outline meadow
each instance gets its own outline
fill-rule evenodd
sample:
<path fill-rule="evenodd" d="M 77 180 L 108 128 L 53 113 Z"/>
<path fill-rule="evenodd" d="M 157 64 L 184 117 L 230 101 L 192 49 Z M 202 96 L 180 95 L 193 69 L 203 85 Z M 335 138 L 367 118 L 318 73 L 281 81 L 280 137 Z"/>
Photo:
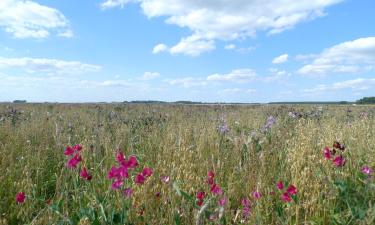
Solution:
<path fill-rule="evenodd" d="M 7 104 L 0 104 L 0 224 L 207 224 L 375 224 L 375 110 L 375 106 L 349 105 L 177 105 L 155 104 Z"/>

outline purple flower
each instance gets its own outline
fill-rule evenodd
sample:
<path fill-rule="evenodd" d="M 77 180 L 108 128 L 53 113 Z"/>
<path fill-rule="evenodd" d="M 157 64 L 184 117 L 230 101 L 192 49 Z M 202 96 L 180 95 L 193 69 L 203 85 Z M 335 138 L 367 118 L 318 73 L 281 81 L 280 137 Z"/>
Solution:
<path fill-rule="evenodd" d="M 364 168 L 363 166 L 361 170 L 362 172 L 363 173 L 367 175 L 371 175 L 373 171 L 369 166 L 364 166 Z"/>

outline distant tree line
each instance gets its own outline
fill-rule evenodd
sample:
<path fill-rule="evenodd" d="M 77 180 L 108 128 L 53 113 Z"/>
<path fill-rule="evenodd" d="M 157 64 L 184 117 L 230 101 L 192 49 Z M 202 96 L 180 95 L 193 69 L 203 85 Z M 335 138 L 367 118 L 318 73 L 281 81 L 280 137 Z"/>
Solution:
<path fill-rule="evenodd" d="M 375 97 L 365 97 L 361 99 L 356 101 L 357 104 L 375 104 Z"/>

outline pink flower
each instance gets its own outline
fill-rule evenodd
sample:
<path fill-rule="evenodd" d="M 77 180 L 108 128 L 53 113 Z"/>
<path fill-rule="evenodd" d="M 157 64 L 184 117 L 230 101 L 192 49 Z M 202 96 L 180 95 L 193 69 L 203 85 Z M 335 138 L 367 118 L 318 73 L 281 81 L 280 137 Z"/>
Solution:
<path fill-rule="evenodd" d="M 281 197 L 281 199 L 285 202 L 290 202 L 292 199 L 288 193 L 289 192 L 284 192 Z"/>
<path fill-rule="evenodd" d="M 79 162 L 83 160 L 82 159 L 79 153 L 77 153 L 68 161 L 67 166 L 67 167 L 73 169 L 71 168 L 76 168 Z"/>
<path fill-rule="evenodd" d="M 244 198 L 241 200 L 241 204 L 245 207 L 250 207 L 251 205 L 251 203 L 249 199 L 248 198 Z"/>
<path fill-rule="evenodd" d="M 329 160 L 329 158 L 330 160 L 332 156 L 331 155 L 331 149 L 330 151 L 329 147 L 325 147 L 323 154 L 324 154 L 325 159 Z"/>
<path fill-rule="evenodd" d="M 196 197 L 198 201 L 197 200 L 197 205 L 200 206 L 204 205 L 203 204 L 203 201 L 206 195 L 205 192 L 200 191 L 200 192 L 197 193 Z"/>
<path fill-rule="evenodd" d="M 126 161 L 125 158 L 124 154 L 121 152 L 117 152 L 116 156 L 116 160 L 121 164 L 125 164 Z"/>
<path fill-rule="evenodd" d="M 211 192 L 216 195 L 220 195 L 224 193 L 223 192 L 221 188 L 217 184 L 213 184 L 211 187 Z"/>
<path fill-rule="evenodd" d="M 224 198 L 219 199 L 218 204 L 221 206 L 225 206 L 227 202 L 227 198 L 226 197 L 222 197 Z"/>
<path fill-rule="evenodd" d="M 20 204 L 20 203 L 24 203 L 26 196 L 24 192 L 18 192 L 16 195 L 16 202 Z"/>
<path fill-rule="evenodd" d="M 145 177 L 150 177 L 153 173 L 153 171 L 149 168 L 145 167 L 142 172 L 142 175 Z"/>
<path fill-rule="evenodd" d="M 139 185 L 143 184 L 145 182 L 145 178 L 141 173 L 137 175 L 136 175 L 135 179 L 135 183 Z"/>
<path fill-rule="evenodd" d="M 69 146 L 67 146 L 64 152 L 64 155 L 72 155 L 74 153 L 74 149 Z"/>
<path fill-rule="evenodd" d="M 112 184 L 112 189 L 118 189 L 123 185 L 123 181 L 120 179 L 115 179 L 115 180 Z"/>
<path fill-rule="evenodd" d="M 297 189 L 294 185 L 290 185 L 287 189 L 287 191 L 286 192 L 291 195 L 296 195 L 297 193 Z"/>
<path fill-rule="evenodd" d="M 261 198 L 261 193 L 257 191 L 254 191 L 252 194 L 253 198 L 257 200 Z"/>
<path fill-rule="evenodd" d="M 371 175 L 373 171 L 372 170 L 369 166 L 364 166 L 364 168 L 363 166 L 361 170 L 362 172 L 363 173 L 369 175 Z"/>
<path fill-rule="evenodd" d="M 333 163 L 336 167 L 340 167 L 344 166 L 346 161 L 345 161 L 344 157 L 340 155 L 341 156 L 337 156 L 333 161 Z"/>
<path fill-rule="evenodd" d="M 91 174 L 90 176 L 89 173 L 87 171 L 86 167 L 83 167 L 80 173 L 80 176 L 84 179 L 88 180 L 89 182 L 92 178 Z"/>
<path fill-rule="evenodd" d="M 281 190 L 285 187 L 284 186 L 282 182 L 283 181 L 279 181 L 276 185 L 277 189 Z"/>
<path fill-rule="evenodd" d="M 136 157 L 134 156 L 130 156 L 129 160 L 126 162 L 126 166 L 129 168 L 134 168 L 138 166 L 138 162 Z"/>
<path fill-rule="evenodd" d="M 131 188 L 125 188 L 123 191 L 123 193 L 126 198 L 130 198 L 131 197 L 133 193 L 133 189 Z"/>
<path fill-rule="evenodd" d="M 129 177 L 128 170 L 126 167 L 122 166 L 121 167 L 117 169 L 118 174 L 117 176 L 122 179 L 124 178 L 128 178 Z"/>
<path fill-rule="evenodd" d="M 243 207 L 243 215 L 246 219 L 247 218 L 250 216 L 251 210 L 251 203 L 249 199 L 247 198 L 243 198 L 241 201 L 241 203 Z"/>
<path fill-rule="evenodd" d="M 214 183 L 214 176 L 215 176 L 213 172 L 211 171 L 210 170 L 207 174 L 207 182 L 209 185 L 213 185 Z"/>
<path fill-rule="evenodd" d="M 118 168 L 117 168 L 114 166 L 113 166 L 108 173 L 108 178 L 110 179 L 114 178 L 118 176 Z"/>
<path fill-rule="evenodd" d="M 73 146 L 74 151 L 81 151 L 82 150 L 82 146 L 79 144 L 77 144 Z"/>
<path fill-rule="evenodd" d="M 170 177 L 168 176 L 161 176 L 161 180 L 165 183 L 169 183 L 170 179 Z"/>

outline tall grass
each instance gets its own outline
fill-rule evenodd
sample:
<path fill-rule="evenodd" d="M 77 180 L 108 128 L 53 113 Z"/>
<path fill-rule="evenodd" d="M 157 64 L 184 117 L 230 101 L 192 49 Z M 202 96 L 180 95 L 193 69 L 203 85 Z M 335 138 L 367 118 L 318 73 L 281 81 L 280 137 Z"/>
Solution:
<path fill-rule="evenodd" d="M 70 104 L 1 104 L 0 112 L 0 224 L 228 224 L 375 224 L 375 187 L 374 178 L 360 172 L 364 164 L 375 169 L 375 108 L 368 106 L 301 106 L 222 106 L 218 105 L 196 106 L 174 105 Z M 107 179 L 107 173 L 116 162 L 115 156 L 119 148 L 126 156 L 136 155 L 140 165 L 136 172 L 147 166 L 155 173 L 142 185 L 135 185 L 132 179 L 128 179 L 126 185 L 135 189 L 131 198 L 125 198 L 121 192 L 111 189 L 111 180 Z M 67 169 L 66 164 L 67 158 L 63 153 L 66 146 L 80 143 L 83 147 L 81 167 L 85 166 L 93 177 L 90 182 L 79 177 L 79 169 Z M 344 167 L 337 167 L 323 157 L 322 151 L 325 146 L 331 146 L 335 140 L 344 143 L 347 149 L 342 153 L 346 160 Z M 222 187 L 227 202 L 224 207 L 219 206 L 206 181 L 208 171 L 215 172 L 215 182 Z M 290 203 L 282 201 L 276 186 L 277 181 L 295 185 L 299 191 Z M 251 212 L 249 217 L 244 217 L 241 202 L 245 197 L 251 200 Z M 205 205 L 201 207 L 196 204 L 196 193 L 204 190 L 208 196 L 205 200 Z M 25 203 L 18 204 L 14 198 L 19 191 L 26 192 Z M 267 130 L 264 126 L 269 115 L 276 118 L 276 123 Z M 260 192 L 262 196 L 258 201 L 251 196 L 254 191 Z M 170 180 L 167 184 L 161 180 L 160 176 L 169 176 Z M 224 123 L 229 131 L 220 132 L 220 128 Z M 297 116 L 290 116 L 291 111 L 298 112 Z M 219 218 L 211 216 L 220 212 Z"/>

